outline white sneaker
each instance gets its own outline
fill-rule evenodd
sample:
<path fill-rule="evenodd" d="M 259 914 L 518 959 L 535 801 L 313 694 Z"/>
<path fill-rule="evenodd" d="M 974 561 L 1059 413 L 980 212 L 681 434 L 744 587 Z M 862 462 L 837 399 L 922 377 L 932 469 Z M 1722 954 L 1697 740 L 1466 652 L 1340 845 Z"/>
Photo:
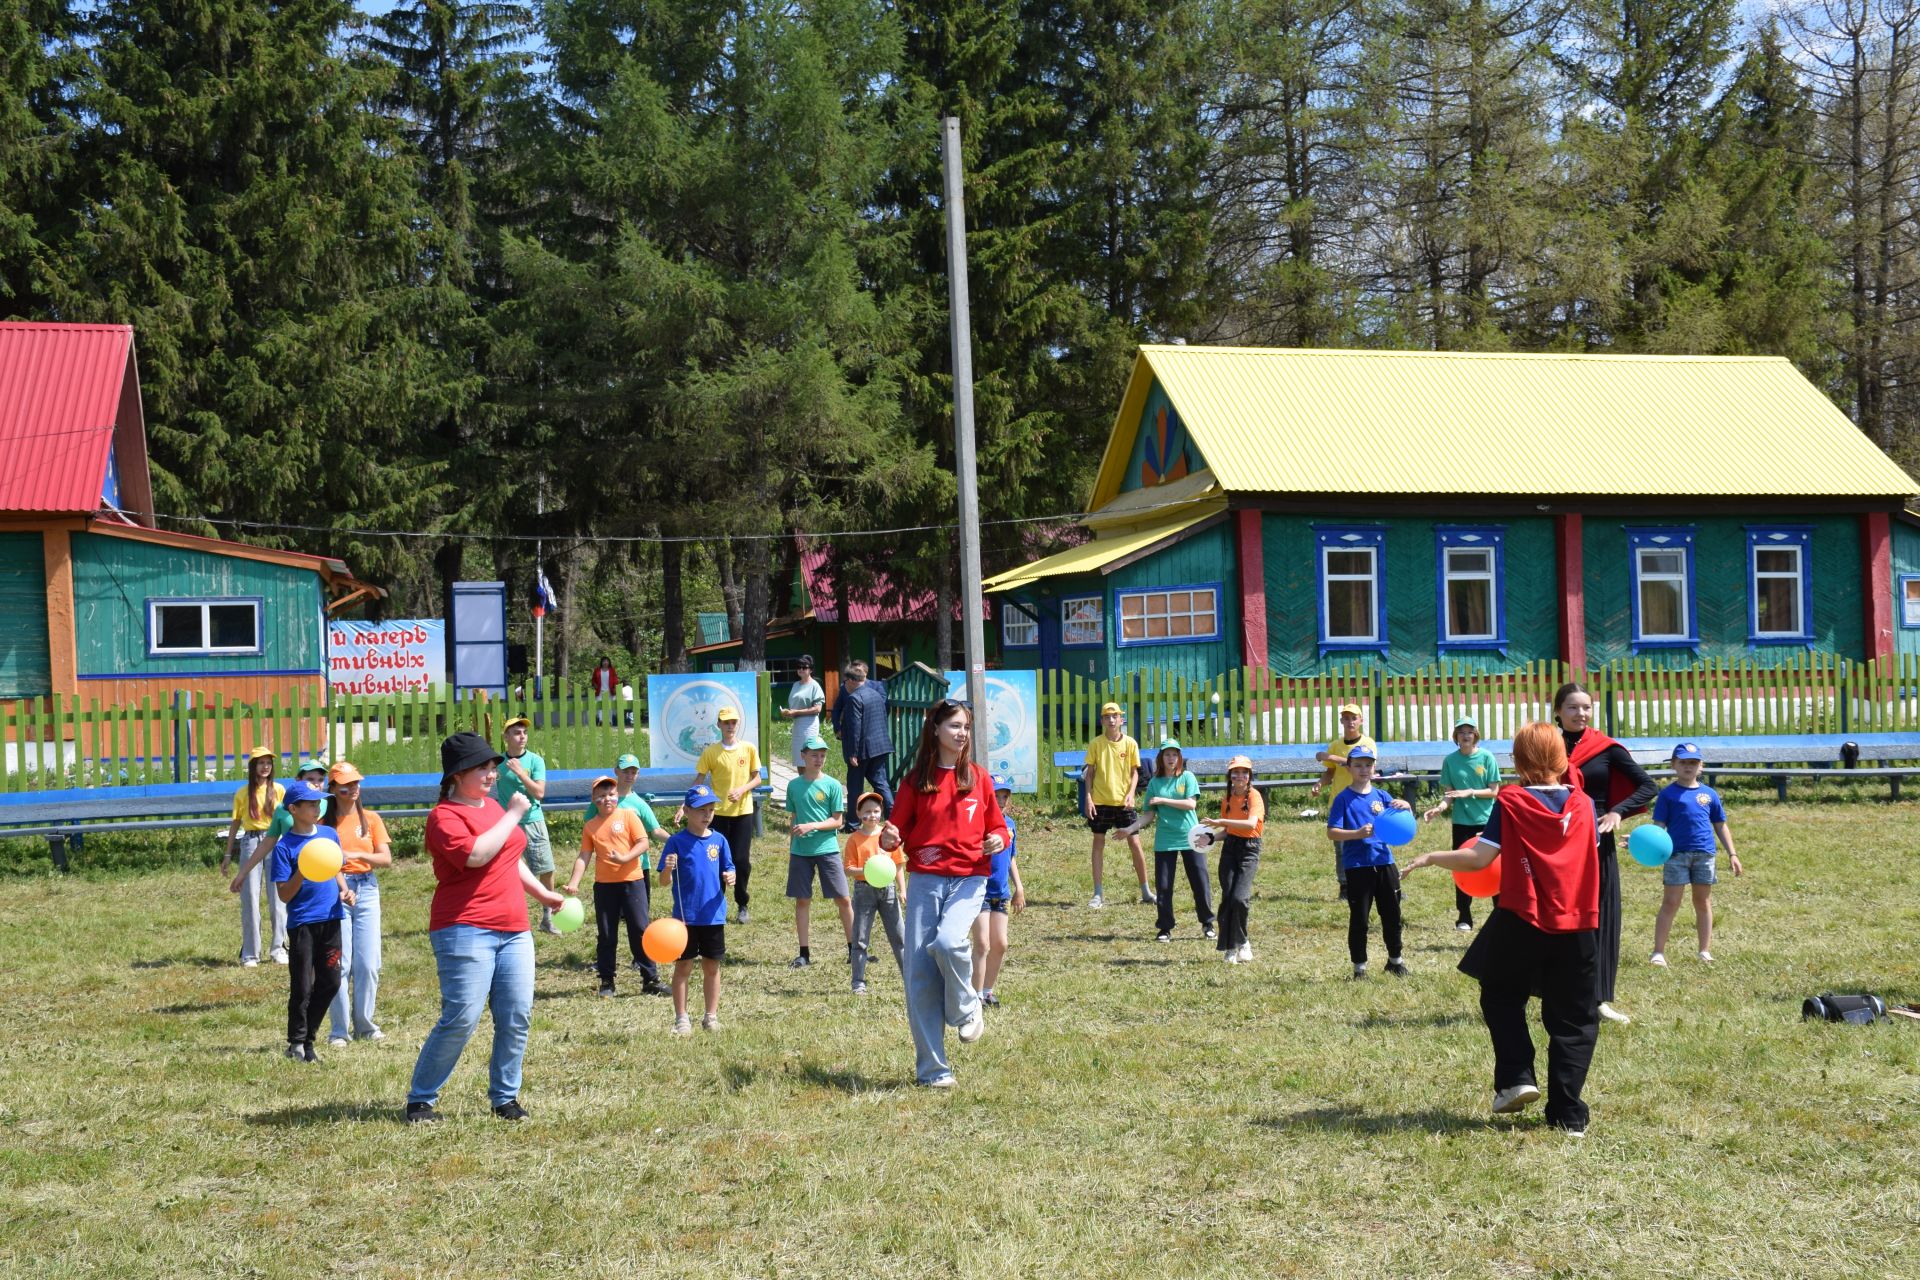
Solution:
<path fill-rule="evenodd" d="M 370 1041 L 380 1041 L 386 1038 L 383 1031 L 380 1028 L 376 1027 L 369 1032 L 357 1038 Z"/>
<path fill-rule="evenodd" d="M 1473 925 L 1468 921 L 1456 921 L 1455 927 L 1456 931 L 1470 933 L 1473 931 Z"/>
<path fill-rule="evenodd" d="M 285 947 L 271 949 L 270 958 L 275 964 L 285 965 L 289 963 L 288 953 Z"/>
<path fill-rule="evenodd" d="M 1710 952 L 1702 949 L 1698 954 L 1699 961 L 1705 964 L 1711 964 L 1714 962 Z"/>
<path fill-rule="evenodd" d="M 1157 898 L 1153 892 L 1146 889 L 1142 889 L 1140 899 L 1141 905 L 1157 905 Z"/>
<path fill-rule="evenodd" d="M 329 1038 L 328 1042 L 330 1047 L 336 1049 L 348 1047 L 351 1042 L 348 1037 L 341 1035 L 337 1035 Z"/>
<path fill-rule="evenodd" d="M 985 1028 L 985 1021 L 977 1008 L 975 1013 L 964 1023 L 959 1027 L 957 1033 L 959 1041 L 964 1044 L 970 1044 L 978 1041 L 983 1035 Z"/>
<path fill-rule="evenodd" d="M 1496 1115 L 1505 1115 L 1517 1113 L 1538 1100 L 1542 1095 L 1536 1084 L 1526 1083 L 1498 1091 L 1494 1094 L 1492 1102 L 1492 1112 Z"/>
<path fill-rule="evenodd" d="M 258 958 L 254 959 L 248 959 L 241 961 L 241 967 L 248 968 L 258 967 L 259 963 Z"/>
<path fill-rule="evenodd" d="M 743 925 L 750 923 L 750 914 L 746 908 L 740 908 L 737 913 L 736 923 Z"/>
<path fill-rule="evenodd" d="M 676 1019 L 671 1033 L 678 1036 L 692 1035 L 692 1024 L 689 1015 L 685 1014 L 676 1015 Z"/>
<path fill-rule="evenodd" d="M 1668 967 L 1668 963 L 1664 953 L 1656 951 L 1651 955 L 1649 963 L 1654 966 L 1664 968 Z"/>
<path fill-rule="evenodd" d="M 1222 953 L 1225 963 L 1232 964 L 1236 964 L 1240 963 L 1240 957 L 1238 948 L 1233 948 Z"/>
<path fill-rule="evenodd" d="M 1253 952 L 1249 942 L 1243 942 L 1239 947 L 1237 952 L 1240 963 L 1250 963 L 1253 959 Z"/>
<path fill-rule="evenodd" d="M 1622 1025 L 1627 1025 L 1631 1023 L 1631 1018 L 1626 1014 L 1613 1008 L 1610 1003 L 1602 1003 L 1598 1006 L 1598 1011 L 1602 1019 Z"/>
<path fill-rule="evenodd" d="M 1103 909 L 1106 905 L 1102 894 L 1096 894 L 1088 901 L 1088 908 L 1095 910 Z"/>
<path fill-rule="evenodd" d="M 944 1090 L 953 1089 L 956 1085 L 955 1077 L 948 1075 L 927 1082 L 921 1087 Z"/>
<path fill-rule="evenodd" d="M 1367 966 L 1363 963 L 1358 963 L 1353 965 L 1352 970 L 1352 977 L 1356 980 L 1364 980 L 1367 976 Z"/>
<path fill-rule="evenodd" d="M 717 1015 L 710 1013 L 703 1016 L 701 1025 L 704 1030 L 710 1032 L 717 1032 L 722 1025 Z"/>

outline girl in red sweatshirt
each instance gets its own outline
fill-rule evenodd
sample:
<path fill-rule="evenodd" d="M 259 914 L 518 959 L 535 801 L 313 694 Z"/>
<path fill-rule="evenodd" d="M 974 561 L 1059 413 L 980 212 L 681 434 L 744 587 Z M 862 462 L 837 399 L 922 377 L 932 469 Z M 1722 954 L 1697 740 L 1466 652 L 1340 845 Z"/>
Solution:
<path fill-rule="evenodd" d="M 916 1083 L 926 1087 L 951 1088 L 955 1081 L 945 1051 L 945 1029 L 955 1026 L 962 1044 L 977 1041 L 985 1030 L 980 1004 L 972 985 L 971 928 L 982 907 L 991 858 L 1011 840 L 988 773 L 971 762 L 971 712 L 965 704 L 945 698 L 928 710 L 912 767 L 900 780 L 891 817 L 880 838 L 883 850 L 904 848 L 910 875 L 906 894 L 904 969 L 908 1017 L 916 1052 Z"/>

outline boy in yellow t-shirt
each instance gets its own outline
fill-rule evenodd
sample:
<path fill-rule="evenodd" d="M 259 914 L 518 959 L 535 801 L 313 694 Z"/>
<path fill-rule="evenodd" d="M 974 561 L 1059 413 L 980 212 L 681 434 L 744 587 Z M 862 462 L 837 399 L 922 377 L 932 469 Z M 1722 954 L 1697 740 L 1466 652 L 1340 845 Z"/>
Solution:
<path fill-rule="evenodd" d="M 1347 765 L 1348 753 L 1356 747 L 1364 745 L 1370 753 L 1377 752 L 1377 744 L 1364 731 L 1365 710 L 1357 703 L 1347 703 L 1338 708 L 1342 735 L 1332 741 L 1324 751 L 1316 753 L 1316 759 L 1325 765 L 1323 773 L 1312 789 L 1311 794 L 1317 797 L 1324 789 L 1336 798 L 1352 785 L 1353 779 Z M 1332 847 L 1340 900 L 1347 899 L 1347 878 L 1341 855 L 1341 844 L 1334 840 Z"/>
<path fill-rule="evenodd" d="M 651 914 L 645 856 L 651 844 L 646 826 L 637 814 L 620 806 L 616 777 L 603 776 L 595 780 L 591 790 L 596 813 L 583 827 L 579 853 L 564 892 L 574 897 L 590 858 L 594 865 L 594 908 L 597 936 L 596 962 L 600 980 L 599 995 L 610 999 L 615 993 L 616 958 L 620 927 L 624 920 L 632 960 L 643 976 L 643 993 L 651 995 L 665 994 L 655 962 L 646 956 L 641 942 Z"/>
<path fill-rule="evenodd" d="M 711 829 L 725 838 L 731 851 L 736 875 L 733 888 L 738 910 L 737 923 L 748 923 L 750 848 L 753 832 L 754 803 L 753 792 L 759 781 L 761 762 L 754 744 L 739 737 L 740 714 L 729 706 L 721 708 L 716 717 L 722 741 L 704 749 L 696 764 L 696 785 L 708 784 L 719 798 Z"/>
<path fill-rule="evenodd" d="M 1124 835 L 1131 854 L 1143 904 L 1157 905 L 1147 874 L 1145 858 L 1138 834 L 1139 819 L 1134 804 L 1138 786 L 1140 756 L 1137 742 L 1124 732 L 1125 714 L 1117 703 L 1108 702 L 1101 709 L 1102 735 L 1088 744 L 1083 775 L 1086 785 L 1084 810 L 1092 833 L 1091 858 L 1094 891 L 1088 907 L 1098 909 L 1105 907 L 1102 889 L 1105 839 L 1109 830 Z"/>

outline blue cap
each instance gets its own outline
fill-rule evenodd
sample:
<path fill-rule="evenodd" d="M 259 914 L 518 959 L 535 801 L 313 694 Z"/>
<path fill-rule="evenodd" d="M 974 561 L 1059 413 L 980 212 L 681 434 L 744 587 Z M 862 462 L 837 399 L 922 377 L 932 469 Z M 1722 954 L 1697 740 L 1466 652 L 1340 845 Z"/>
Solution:
<path fill-rule="evenodd" d="M 1349 762 L 1356 759 L 1378 760 L 1377 751 L 1373 747 L 1363 744 L 1359 744 L 1350 748 L 1346 753 L 1346 757 Z"/>
<path fill-rule="evenodd" d="M 705 784 L 697 784 L 686 792 L 684 800 L 684 808 L 697 808 L 709 805 L 717 805 L 718 797 L 711 787 Z"/>
<path fill-rule="evenodd" d="M 284 796 L 284 803 L 290 806 L 295 803 L 306 802 L 324 803 L 328 795 L 323 789 L 303 780 L 296 780 L 285 787 Z"/>
<path fill-rule="evenodd" d="M 1011 792 L 1013 788 L 1010 778 L 1005 775 L 992 775 L 992 790 L 997 793 L 1002 791 Z"/>
<path fill-rule="evenodd" d="M 1677 745 L 1673 750 L 1671 758 L 1675 760 L 1699 760 L 1704 758 L 1702 753 L 1695 743 L 1684 742 Z"/>

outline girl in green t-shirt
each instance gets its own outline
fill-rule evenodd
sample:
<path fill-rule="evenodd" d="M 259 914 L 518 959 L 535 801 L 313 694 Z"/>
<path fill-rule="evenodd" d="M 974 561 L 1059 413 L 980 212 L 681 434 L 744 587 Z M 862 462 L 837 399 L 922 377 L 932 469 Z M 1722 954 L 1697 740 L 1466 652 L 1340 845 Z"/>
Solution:
<path fill-rule="evenodd" d="M 1199 785 L 1196 776 L 1187 769 L 1179 742 L 1169 737 L 1159 744 L 1154 774 L 1147 787 L 1139 821 L 1141 826 L 1153 822 L 1156 899 L 1158 904 L 1156 941 L 1170 942 L 1174 921 L 1173 897 L 1175 868 L 1184 860 L 1188 882 L 1193 895 L 1196 913 L 1206 938 L 1215 938 L 1214 917 L 1206 858 L 1188 845 L 1188 832 L 1196 825 Z"/>
<path fill-rule="evenodd" d="M 1479 835 L 1489 819 L 1500 784 L 1499 766 L 1493 753 L 1480 746 L 1480 734 L 1476 721 L 1464 716 L 1454 726 L 1452 737 L 1457 749 L 1443 759 L 1441 771 L 1444 798 L 1424 815 L 1429 820 L 1444 812 L 1452 811 L 1452 848 L 1458 849 L 1468 840 Z M 1471 907 L 1473 899 L 1456 885 L 1457 931 L 1470 932 L 1472 928 Z"/>

